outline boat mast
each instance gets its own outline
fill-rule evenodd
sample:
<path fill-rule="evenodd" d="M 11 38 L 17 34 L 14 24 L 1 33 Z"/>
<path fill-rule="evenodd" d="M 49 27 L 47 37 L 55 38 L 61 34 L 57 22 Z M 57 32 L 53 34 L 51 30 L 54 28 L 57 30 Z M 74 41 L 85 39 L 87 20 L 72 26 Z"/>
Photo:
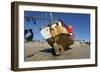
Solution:
<path fill-rule="evenodd" d="M 51 11 L 50 14 L 50 24 L 53 24 L 53 17 Z"/>

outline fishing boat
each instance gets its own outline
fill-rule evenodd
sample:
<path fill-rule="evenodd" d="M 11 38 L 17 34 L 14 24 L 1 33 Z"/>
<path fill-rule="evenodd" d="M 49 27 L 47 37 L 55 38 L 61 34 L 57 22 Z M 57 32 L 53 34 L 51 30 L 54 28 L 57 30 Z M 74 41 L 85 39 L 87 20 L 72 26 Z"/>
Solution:
<path fill-rule="evenodd" d="M 74 34 L 72 30 L 72 26 L 71 25 L 67 25 L 60 19 L 58 19 L 56 23 L 50 25 L 46 25 L 48 26 L 42 28 L 40 32 L 44 39 L 46 39 L 46 40 L 51 47 L 53 47 L 54 53 L 54 54 L 58 56 L 59 55 L 60 55 L 67 49 L 68 49 L 69 46 L 73 44 L 74 40 Z"/>

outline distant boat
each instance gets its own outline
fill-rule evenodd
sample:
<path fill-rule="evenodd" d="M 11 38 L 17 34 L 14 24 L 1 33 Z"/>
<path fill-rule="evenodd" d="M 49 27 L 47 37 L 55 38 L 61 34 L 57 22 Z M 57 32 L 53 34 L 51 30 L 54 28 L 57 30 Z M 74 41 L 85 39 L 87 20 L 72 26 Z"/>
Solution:
<path fill-rule="evenodd" d="M 34 36 L 33 31 L 32 33 L 32 29 L 25 29 L 24 32 L 24 39 L 27 41 L 32 41 L 32 40 Z"/>

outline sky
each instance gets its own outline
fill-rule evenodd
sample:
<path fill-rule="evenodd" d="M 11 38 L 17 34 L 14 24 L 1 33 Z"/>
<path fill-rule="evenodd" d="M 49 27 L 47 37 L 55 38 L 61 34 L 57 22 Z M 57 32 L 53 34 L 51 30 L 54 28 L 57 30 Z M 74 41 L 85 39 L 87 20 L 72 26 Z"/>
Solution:
<path fill-rule="evenodd" d="M 49 24 L 50 22 L 50 13 L 52 14 L 52 19 L 54 23 L 55 21 L 56 23 L 57 19 L 61 19 L 66 25 L 72 25 L 73 29 L 74 34 L 75 32 L 75 36 L 76 38 L 74 39 L 79 40 L 88 40 L 89 42 L 90 38 L 90 14 L 76 13 L 67 13 L 57 12 L 46 12 L 32 11 L 24 11 L 24 16 L 32 16 L 34 17 L 33 21 L 31 18 L 28 22 L 27 19 L 24 17 L 24 29 L 32 29 L 32 30 L 34 33 L 34 38 L 33 39 L 39 40 L 43 39 L 42 35 L 40 34 L 40 30 L 39 29 Z"/>

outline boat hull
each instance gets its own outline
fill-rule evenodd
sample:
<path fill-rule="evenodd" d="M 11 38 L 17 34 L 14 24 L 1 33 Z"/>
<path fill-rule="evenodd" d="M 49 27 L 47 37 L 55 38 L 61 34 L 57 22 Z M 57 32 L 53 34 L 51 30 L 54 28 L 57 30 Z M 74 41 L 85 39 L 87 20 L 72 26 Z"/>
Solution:
<path fill-rule="evenodd" d="M 69 34 L 62 33 L 54 37 L 48 38 L 47 41 L 50 46 L 55 47 L 53 45 L 55 42 L 55 40 L 57 44 L 60 45 L 65 49 L 66 49 L 71 45 L 72 45 L 74 41 L 73 36 L 72 36 Z"/>

